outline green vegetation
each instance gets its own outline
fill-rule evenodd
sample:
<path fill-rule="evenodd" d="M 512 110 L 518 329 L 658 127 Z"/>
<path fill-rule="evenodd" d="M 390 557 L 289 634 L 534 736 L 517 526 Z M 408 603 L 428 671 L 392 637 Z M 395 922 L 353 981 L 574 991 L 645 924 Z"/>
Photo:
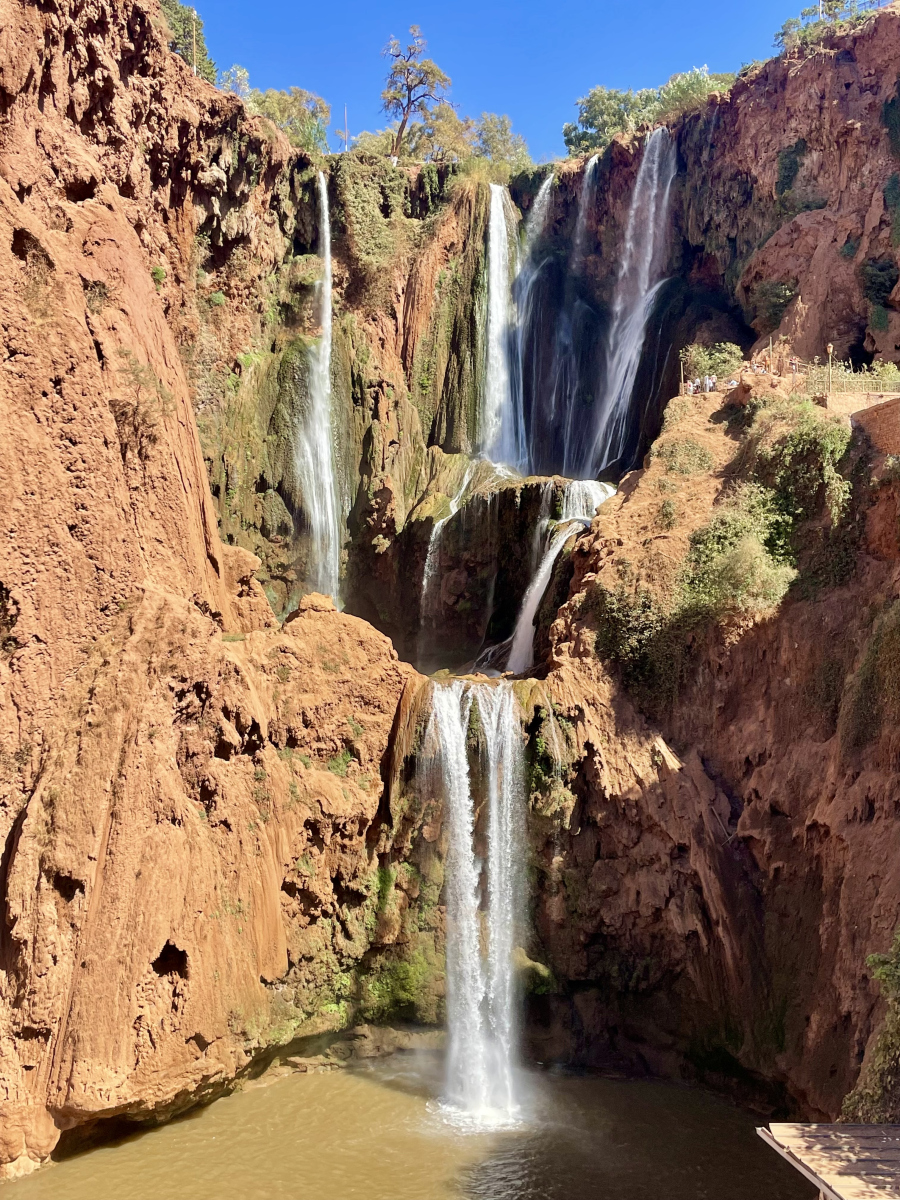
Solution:
<path fill-rule="evenodd" d="M 603 151 L 617 133 L 635 130 L 641 126 L 663 123 L 703 105 L 713 91 L 728 91 L 736 77 L 733 73 L 711 74 L 705 66 L 673 75 L 668 82 L 657 88 L 624 91 L 598 86 L 577 101 L 578 113 L 577 123 L 566 123 L 563 128 L 563 137 L 569 153 L 573 155 Z"/>
<path fill-rule="evenodd" d="M 794 184 L 804 157 L 808 149 L 805 139 L 799 138 L 793 146 L 780 152 L 778 158 L 778 174 L 776 184 L 776 195 L 781 196 L 792 188 Z"/>
<path fill-rule="evenodd" d="M 327 127 L 331 117 L 330 107 L 322 98 L 302 88 L 293 86 L 286 90 L 268 89 L 264 91 L 251 87 L 247 70 L 236 63 L 219 77 L 219 88 L 239 96 L 252 114 L 266 118 L 285 134 L 292 145 L 311 154 L 323 154 L 328 152 Z"/>
<path fill-rule="evenodd" d="M 661 443 L 654 447 L 652 453 L 664 462 L 667 472 L 683 475 L 690 475 L 709 470 L 712 465 L 712 457 L 708 449 L 692 439 L 679 439 L 675 438 Z"/>
<path fill-rule="evenodd" d="M 895 95 L 884 102 L 882 110 L 882 122 L 887 131 L 892 152 L 894 156 L 900 158 L 900 77 L 898 77 Z"/>
<path fill-rule="evenodd" d="M 722 342 L 706 347 L 695 342 L 683 348 L 680 354 L 686 378 L 702 378 L 707 375 L 715 375 L 721 380 L 726 380 L 741 369 L 743 362 L 743 352 L 735 343 Z"/>
<path fill-rule="evenodd" d="M 399 156 L 407 126 L 413 114 L 426 119 L 429 115 L 429 103 L 439 105 L 445 102 L 451 81 L 432 59 L 425 58 L 426 42 L 418 25 L 410 26 L 411 42 L 404 48 L 397 38 L 392 37 L 383 52 L 391 63 L 382 99 L 384 113 L 400 122 L 395 132 L 391 152 L 393 156 Z"/>
<path fill-rule="evenodd" d="M 670 499 L 663 500 L 659 507 L 657 517 L 657 523 L 662 529 L 669 530 L 675 526 L 677 519 L 677 514 L 674 502 Z"/>
<path fill-rule="evenodd" d="M 801 11 L 800 17 L 788 19 L 775 35 L 775 46 L 779 51 L 787 54 L 803 56 L 812 52 L 831 35 L 846 32 L 864 22 L 872 10 L 881 7 L 887 0 L 822 0 Z"/>
<path fill-rule="evenodd" d="M 195 8 L 182 4 L 177 0 L 161 0 L 161 7 L 171 34 L 169 46 L 189 64 L 197 75 L 214 84 L 216 80 L 216 67 L 208 52 L 205 40 L 203 20 L 199 16 Z"/>
<path fill-rule="evenodd" d="M 884 325 L 887 326 L 887 314 L 884 307 L 900 277 L 900 270 L 893 258 L 869 259 L 860 266 L 860 277 L 864 295 L 873 307 L 873 311 L 880 308 L 884 314 Z"/>
<path fill-rule="evenodd" d="M 821 555 L 836 573 L 853 564 L 841 541 L 850 519 L 850 482 L 838 470 L 849 444 L 850 430 L 809 402 L 779 400 L 750 407 L 737 421 L 745 422 L 740 448 L 728 471 L 735 483 L 706 526 L 694 532 L 672 590 L 666 596 L 634 584 L 623 563 L 616 588 L 593 587 L 580 600 L 582 618 L 594 632 L 596 655 L 618 667 L 623 683 L 647 715 L 657 716 L 672 704 L 696 654 L 698 640 L 714 636 L 717 627 L 728 628 L 769 611 L 781 601 L 794 580 L 814 582 L 821 565 L 811 551 L 810 524 L 822 533 Z M 652 453 L 665 460 L 665 444 L 677 446 L 670 454 L 677 463 L 686 453 L 677 438 L 656 445 Z M 674 505 L 668 511 L 658 510 L 657 523 L 664 527 L 675 516 Z M 831 525 L 821 531 L 823 510 Z"/>
<path fill-rule="evenodd" d="M 330 759 L 327 764 L 327 769 L 340 777 L 346 777 L 349 764 L 353 759 L 353 755 L 349 748 L 345 747 L 338 755 Z"/>
<path fill-rule="evenodd" d="M 751 307 L 754 317 L 754 327 L 762 334 L 767 334 L 778 328 L 788 305 L 797 293 L 797 280 L 784 281 L 762 280 L 753 289 L 751 295 Z"/>
<path fill-rule="evenodd" d="M 848 686 L 848 697 L 841 714 L 840 729 L 842 747 L 848 751 L 861 749 L 877 738 L 885 722 L 894 727 L 900 717 L 900 602 L 894 602 L 876 619 L 861 665 Z"/>
<path fill-rule="evenodd" d="M 433 1021 L 436 1016 L 432 991 L 434 971 L 421 947 L 413 953 L 408 960 L 397 960 L 378 963 L 371 973 L 362 977 L 360 983 L 359 1014 L 363 1020 L 377 1023 L 397 1019 Z"/>
<path fill-rule="evenodd" d="M 884 186 L 883 195 L 886 207 L 891 216 L 891 237 L 892 245 L 896 246 L 900 245 L 900 174 L 893 173 Z"/>
<path fill-rule="evenodd" d="M 900 1123 L 900 930 L 897 930 L 888 954 L 872 954 L 866 961 L 887 1002 L 887 1013 L 870 1062 L 858 1084 L 843 1102 L 842 1120 L 857 1123 Z"/>
<path fill-rule="evenodd" d="M 166 270 L 161 266 L 154 266 L 151 270 L 151 275 L 157 292 L 159 291 L 166 278 Z"/>

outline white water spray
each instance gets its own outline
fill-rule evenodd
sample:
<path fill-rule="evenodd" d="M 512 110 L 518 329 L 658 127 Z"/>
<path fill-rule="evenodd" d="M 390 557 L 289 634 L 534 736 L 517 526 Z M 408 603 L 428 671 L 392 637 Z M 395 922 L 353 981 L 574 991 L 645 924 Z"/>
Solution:
<path fill-rule="evenodd" d="M 333 454 L 331 417 L 332 275 L 330 224 L 327 185 L 324 173 L 318 172 L 319 216 L 319 251 L 324 260 L 324 275 L 316 285 L 321 336 L 309 353 L 309 406 L 297 440 L 296 463 L 310 535 L 310 558 L 307 569 L 307 584 L 313 590 L 339 599 L 340 547 L 339 517 Z"/>
<path fill-rule="evenodd" d="M 523 914 L 522 828 L 525 812 L 522 725 L 511 685 L 474 684 L 459 680 L 433 688 L 432 713 L 427 739 L 437 737 L 449 837 L 445 892 L 447 907 L 447 980 L 448 1046 L 445 1110 L 453 1121 L 479 1128 L 502 1128 L 515 1124 L 520 1116 L 514 1080 L 518 1028 L 514 952 Z M 467 743 L 473 704 L 477 707 L 486 752 L 478 774 L 484 774 L 487 794 L 487 835 L 486 880 L 482 883 L 482 864 L 475 845 L 476 815 Z M 483 948 L 482 919 L 486 892 L 486 940 Z"/>
<path fill-rule="evenodd" d="M 507 663 L 507 670 L 517 674 L 525 673 L 532 666 L 534 649 L 534 620 L 550 580 L 557 557 L 572 534 L 591 520 L 598 506 L 616 492 L 612 485 L 588 480 L 570 482 L 564 492 L 561 518 L 552 535 L 524 597 L 517 619 Z"/>
<path fill-rule="evenodd" d="M 612 320 L 609 332 L 605 391 L 597 412 L 592 459 L 597 471 L 616 461 L 624 451 L 631 397 L 640 361 L 647 325 L 660 288 L 668 244 L 670 192 L 676 169 L 676 149 L 667 129 L 659 126 L 646 140 L 627 220 L 624 249 L 614 296 Z"/>
<path fill-rule="evenodd" d="M 529 345 L 533 340 L 534 295 L 535 285 L 543 265 L 536 255 L 537 244 L 545 231 L 550 210 L 551 194 L 555 176 L 551 173 L 541 185 L 524 225 L 524 241 L 518 257 L 516 275 L 513 286 L 516 310 L 516 323 L 515 336 L 517 369 L 514 381 L 517 411 L 521 414 L 522 438 L 521 458 L 518 465 L 524 474 L 531 474 L 533 461 L 530 442 L 525 425 L 525 397 L 526 359 Z"/>
<path fill-rule="evenodd" d="M 506 189 L 496 184 L 490 184 L 490 211 L 487 247 L 488 274 L 485 377 L 480 439 L 482 450 L 491 460 L 518 467 L 523 461 L 525 452 L 524 422 L 518 387 L 514 388 L 510 363 L 510 348 L 513 317 L 510 282 L 509 236 L 506 211 L 507 203 Z"/>

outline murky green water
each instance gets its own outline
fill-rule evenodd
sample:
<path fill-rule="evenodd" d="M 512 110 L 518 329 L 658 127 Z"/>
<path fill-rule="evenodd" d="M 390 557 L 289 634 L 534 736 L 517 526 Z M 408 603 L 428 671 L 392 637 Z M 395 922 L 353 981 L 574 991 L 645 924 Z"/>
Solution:
<path fill-rule="evenodd" d="M 295 1075 L 250 1088 L 165 1127 L 56 1163 L 28 1178 L 0 1187 L 4 1200 L 322 1200 L 812 1200 L 815 1192 L 755 1136 L 753 1118 L 706 1094 L 674 1085 L 522 1073 L 528 1118 L 519 1130 L 488 1134 L 465 1133 L 448 1126 L 434 1100 L 438 1071 L 434 1058 L 402 1056 L 370 1068 L 317 1075 Z"/>

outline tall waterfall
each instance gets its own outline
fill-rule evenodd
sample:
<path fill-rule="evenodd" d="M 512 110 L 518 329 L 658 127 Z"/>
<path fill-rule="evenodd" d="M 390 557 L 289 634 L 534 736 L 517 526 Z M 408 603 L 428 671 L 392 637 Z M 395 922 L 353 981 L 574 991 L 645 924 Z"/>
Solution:
<path fill-rule="evenodd" d="M 555 175 L 550 174 L 541 185 L 524 225 L 524 244 L 520 250 L 513 288 L 516 310 L 516 368 L 514 381 L 518 411 L 522 413 L 523 451 L 519 467 L 526 475 L 532 471 L 533 457 L 525 419 L 525 381 L 529 368 L 533 374 L 537 363 L 527 361 L 529 354 L 534 356 L 534 297 L 535 285 L 543 264 L 537 257 L 537 245 L 546 227 Z"/>
<path fill-rule="evenodd" d="M 564 302 L 557 315 L 549 382 L 548 411 L 549 424 L 560 444 L 562 473 L 571 476 L 590 474 L 589 444 L 579 423 L 581 382 L 578 366 L 578 339 L 583 336 L 581 320 L 585 306 L 576 286 L 571 286 L 572 279 L 582 271 L 586 251 L 588 219 L 596 198 L 596 175 L 599 156 L 595 155 L 586 162 L 580 189 L 575 230 L 569 261 L 570 284 L 567 288 Z"/>
<path fill-rule="evenodd" d="M 645 339 L 646 327 L 662 283 L 668 242 L 670 192 L 676 169 L 676 149 L 666 127 L 658 127 L 647 138 L 633 193 L 627 221 L 624 246 L 614 295 L 612 319 L 607 340 L 607 362 L 604 395 L 597 411 L 592 455 L 594 468 L 597 472 L 617 460 L 624 451 L 630 402 Z"/>
<path fill-rule="evenodd" d="M 488 685 L 458 681 L 433 687 L 432 713 L 426 740 L 437 739 L 449 840 L 444 886 L 447 906 L 447 1008 L 449 1036 L 445 1101 L 452 1118 L 482 1127 L 502 1127 L 516 1122 L 519 1110 L 514 1081 L 518 1026 L 514 952 L 523 914 L 523 828 L 525 806 L 522 724 L 511 684 Z M 484 778 L 487 804 L 487 845 L 484 860 L 476 845 L 476 806 L 467 740 L 474 706 L 482 729 L 484 750 L 477 765 L 476 779 Z"/>
<path fill-rule="evenodd" d="M 564 492 L 561 517 L 549 540 L 539 565 L 525 594 L 516 623 L 506 669 L 516 674 L 523 674 L 533 665 L 534 620 L 550 580 L 557 557 L 575 530 L 590 521 L 599 505 L 616 492 L 611 485 L 588 480 L 570 482 Z"/>
<path fill-rule="evenodd" d="M 323 172 L 318 172 L 319 221 L 319 251 L 324 260 L 324 275 L 316 285 L 318 317 L 322 335 L 309 353 L 309 406 L 297 438 L 296 463 L 310 535 L 310 560 L 307 567 L 307 584 L 314 590 L 339 599 L 340 545 L 339 514 L 333 454 L 331 417 L 332 273 L 330 220 L 326 179 Z"/>
<path fill-rule="evenodd" d="M 480 438 L 481 448 L 491 460 L 517 467 L 524 462 L 525 434 L 520 389 L 514 386 L 511 368 L 510 355 L 512 337 L 509 242 L 506 208 L 507 204 L 506 188 L 491 183 L 488 240 L 488 281 L 485 377 Z"/>

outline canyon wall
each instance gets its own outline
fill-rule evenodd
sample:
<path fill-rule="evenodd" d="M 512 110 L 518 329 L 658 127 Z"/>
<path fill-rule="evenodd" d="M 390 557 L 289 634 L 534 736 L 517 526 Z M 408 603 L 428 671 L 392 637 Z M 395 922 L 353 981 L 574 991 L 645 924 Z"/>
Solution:
<path fill-rule="evenodd" d="M 488 181 L 449 167 L 399 167 L 353 154 L 317 165 L 174 57 L 153 1 L 4 2 L 0 48 L 0 257 L 4 343 L 0 491 L 6 525 L 0 567 L 0 1161 L 15 1174 L 45 1159 L 63 1132 L 109 1118 L 160 1119 L 224 1089 L 297 1040 L 366 1019 L 440 1020 L 442 992 L 442 814 L 416 763 L 428 687 L 385 638 L 418 655 L 422 571 L 434 522 L 447 514 L 478 438 Z M 705 454 L 672 471 L 671 429 L 559 565 L 539 635 L 544 679 L 516 684 L 528 723 L 536 893 L 534 957 L 546 965 L 531 1001 L 530 1044 L 539 1058 L 696 1074 L 805 1115 L 836 1115 L 862 1064 L 875 1067 L 883 1006 L 865 956 L 888 949 L 897 911 L 891 640 L 897 591 L 897 487 L 889 466 L 856 444 L 840 464 L 851 497 L 835 525 L 821 479 L 801 533 L 800 582 L 774 613 L 691 631 L 675 683 L 636 670 L 644 611 L 666 635 L 665 606 L 695 533 L 726 503 L 749 432 L 732 413 L 668 409 Z M 630 442 L 634 466 L 658 435 L 681 342 L 785 336 L 799 353 L 899 356 L 894 293 L 867 299 L 864 267 L 893 259 L 900 18 L 893 8 L 806 61 L 777 60 L 744 73 L 731 94 L 672 124 L 679 155 L 667 290 L 639 373 Z M 486 478 L 449 525 L 439 615 L 451 657 L 509 633 L 545 488 L 542 482 Z M 336 453 L 346 525 L 346 614 L 304 588 L 308 544 L 292 438 L 306 408 L 317 260 L 316 170 L 326 170 L 334 224 Z M 603 339 L 641 140 L 618 138 L 601 158 L 578 293 Z M 543 248 L 558 261 L 543 301 L 552 309 L 564 278 L 585 164 L 560 166 Z M 512 194 L 526 216 L 542 178 L 514 180 Z"/>

